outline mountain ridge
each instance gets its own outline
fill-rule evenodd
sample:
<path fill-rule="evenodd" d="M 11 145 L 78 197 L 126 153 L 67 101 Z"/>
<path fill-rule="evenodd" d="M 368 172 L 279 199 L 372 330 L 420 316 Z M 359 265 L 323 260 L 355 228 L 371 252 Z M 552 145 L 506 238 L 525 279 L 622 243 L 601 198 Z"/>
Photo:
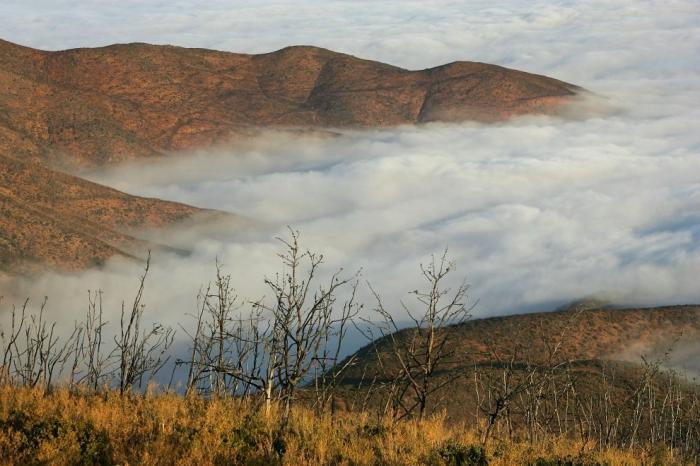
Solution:
<path fill-rule="evenodd" d="M 4 42 L 0 44 L 0 75 L 12 91 L 0 103 L 7 118 L 0 118 L 6 138 L 12 137 L 30 156 L 52 164 L 85 168 L 229 142 L 257 128 L 369 128 L 443 121 L 499 121 L 523 114 L 558 113 L 574 101 L 583 88 L 547 77 L 478 62 L 459 61 L 423 70 L 410 70 L 313 46 L 292 46 L 264 54 L 244 54 L 138 43 L 47 52 Z M 21 110 L 30 109 L 35 118 L 30 118 Z"/>
<path fill-rule="evenodd" d="M 133 234 L 139 228 L 164 227 L 208 212 L 185 205 L 135 197 L 87 182 L 69 174 L 124 162 L 166 157 L 168 153 L 231 144 L 267 129 L 303 130 L 358 129 L 444 121 L 449 122 L 472 120 L 491 122 L 528 114 L 557 114 L 572 105 L 584 89 L 552 78 L 481 63 L 460 61 L 422 70 L 409 70 L 313 46 L 290 46 L 265 54 L 246 54 L 138 43 L 47 52 L 0 40 L 0 180 L 1 202 L 6 213 L 0 224 L 0 265 L 5 269 L 16 266 L 26 258 L 55 267 L 74 269 L 100 263 L 115 254 L 130 255 L 144 250 L 144 243 Z"/>

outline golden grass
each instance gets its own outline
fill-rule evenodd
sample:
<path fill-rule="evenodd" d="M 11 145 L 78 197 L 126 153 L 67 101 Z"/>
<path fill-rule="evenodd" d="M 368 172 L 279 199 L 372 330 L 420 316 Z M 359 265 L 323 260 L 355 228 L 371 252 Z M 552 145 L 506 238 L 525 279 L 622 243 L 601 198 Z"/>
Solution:
<path fill-rule="evenodd" d="M 300 407 L 295 409 L 288 426 L 282 430 L 276 410 L 268 417 L 248 400 L 235 399 L 205 400 L 197 397 L 187 398 L 172 394 L 120 396 L 112 391 L 101 395 L 77 394 L 61 389 L 49 393 L 23 388 L 0 387 L 0 464 L 15 465 L 39 464 L 58 465 L 116 464 L 123 465 L 217 465 L 230 464 L 253 465 L 442 465 L 591 464 L 626 465 L 679 464 L 664 450 L 641 448 L 634 451 L 596 450 L 592 444 L 583 449 L 579 441 L 555 437 L 536 445 L 495 439 L 487 445 L 482 456 L 477 432 L 471 427 L 449 426 L 438 416 L 421 422 L 401 422 L 391 428 L 387 425 L 377 425 L 367 413 L 341 413 L 335 418 L 315 415 L 313 411 Z"/>

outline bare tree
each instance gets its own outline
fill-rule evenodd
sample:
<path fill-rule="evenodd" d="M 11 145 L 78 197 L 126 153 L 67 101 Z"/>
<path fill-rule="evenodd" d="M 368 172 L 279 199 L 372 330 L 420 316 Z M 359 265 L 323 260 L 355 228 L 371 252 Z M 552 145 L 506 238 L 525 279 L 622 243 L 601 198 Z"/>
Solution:
<path fill-rule="evenodd" d="M 457 354 L 452 343 L 455 334 L 448 327 L 463 323 L 470 318 L 471 307 L 466 305 L 468 286 L 465 280 L 454 290 L 443 288 L 445 279 L 455 269 L 455 263 L 448 259 L 446 249 L 438 260 L 433 256 L 430 263 L 425 266 L 421 264 L 420 268 L 427 285 L 425 291 L 412 291 L 420 305 L 420 310 L 414 311 L 402 302 L 402 309 L 412 323 L 410 327 L 401 329 L 390 311 L 385 308 L 378 293 L 372 290 L 377 302 L 376 309 L 379 319 L 378 328 L 383 338 L 389 343 L 391 355 L 400 368 L 399 374 L 389 374 L 392 378 L 406 382 L 394 392 L 396 402 L 403 411 L 399 419 L 412 415 L 416 410 L 418 419 L 423 419 L 430 401 L 436 392 L 464 375 L 463 371 L 457 370 L 455 366 Z M 450 367 L 455 370 L 447 371 L 440 379 L 437 372 Z"/>
<path fill-rule="evenodd" d="M 79 381 L 96 392 L 98 390 L 105 376 L 107 359 L 103 352 L 103 330 L 106 324 L 103 319 L 102 292 L 103 291 L 99 290 L 94 293 L 88 292 L 88 308 L 85 319 L 84 336 L 84 345 L 82 349 L 86 365 L 84 377 Z"/>
<path fill-rule="evenodd" d="M 114 337 L 115 347 L 112 354 L 118 361 L 117 375 L 120 393 L 124 394 L 137 384 L 141 385 L 144 376 L 149 373 L 149 379 L 159 372 L 169 359 L 167 352 L 174 340 L 174 330 L 156 323 L 149 329 L 141 329 L 145 307 L 141 302 L 150 265 L 150 253 L 149 253 L 144 272 L 140 279 L 138 289 L 130 311 L 127 315 L 123 302 L 121 314 L 119 335 Z"/>
<path fill-rule="evenodd" d="M 537 433 L 543 429 L 543 422 L 549 427 L 550 421 L 559 415 L 558 406 L 548 403 L 550 395 L 556 403 L 571 387 L 571 379 L 565 376 L 570 375 L 571 360 L 563 354 L 562 347 L 575 323 L 579 320 L 582 310 L 572 313 L 558 333 L 554 334 L 554 329 L 545 329 L 542 321 L 539 335 L 544 349 L 542 354 L 533 354 L 528 345 L 534 344 L 535 334 L 527 333 L 522 329 L 516 329 L 512 336 L 513 344 L 509 345 L 490 343 L 488 351 L 483 355 L 486 360 L 474 369 L 474 385 L 478 408 L 486 417 L 486 427 L 482 433 L 482 440 L 484 444 L 489 440 L 499 422 L 504 421 L 508 435 L 512 436 L 517 424 L 520 430 L 524 430 L 531 442 L 536 441 Z"/>
<path fill-rule="evenodd" d="M 222 273 L 221 265 L 217 259 L 216 272 L 215 293 L 206 295 L 204 302 L 209 315 L 208 328 L 208 351 L 207 358 L 209 366 L 213 369 L 210 373 L 213 393 L 217 396 L 222 396 L 227 392 L 236 393 L 239 379 L 232 376 L 230 369 L 232 365 L 239 363 L 244 356 L 236 351 L 234 346 L 238 339 L 232 337 L 236 332 L 240 332 L 240 328 L 234 328 L 236 319 L 235 312 L 240 310 L 238 297 L 231 285 L 231 276 Z"/>
<path fill-rule="evenodd" d="M 8 334 L 4 329 L 0 328 L 0 339 L 2 342 L 3 356 L 2 367 L 0 367 L 0 385 L 12 384 L 12 369 L 14 362 L 14 355 L 17 342 L 22 333 L 23 328 L 25 324 L 26 311 L 29 300 L 27 298 L 23 303 L 19 310 L 13 305 L 11 313 L 11 322 Z"/>
<path fill-rule="evenodd" d="M 221 264 L 217 260 L 216 279 L 200 294 L 194 334 L 189 333 L 192 344 L 188 361 L 178 360 L 177 365 L 188 365 L 187 393 L 195 393 L 237 396 L 260 395 L 265 407 L 265 412 L 269 413 L 273 401 L 278 400 L 283 403 L 283 419 L 288 419 L 298 388 L 307 382 L 313 382 L 316 406 L 320 411 L 333 406 L 333 397 L 343 372 L 353 361 L 340 362 L 341 348 L 352 320 L 361 308 L 355 303 L 357 276 L 342 279 L 339 272 L 332 275 L 327 283 L 321 283 L 318 277 L 323 255 L 301 249 L 298 241 L 299 233 L 290 229 L 290 240 L 279 239 L 286 249 L 279 256 L 282 262 L 282 271 L 272 279 L 266 278 L 265 283 L 272 292 L 272 299 L 252 301 L 250 312 L 243 312 L 243 301 L 238 298 L 233 288 L 231 276 L 223 273 Z M 339 293 L 347 288 L 347 299 L 341 304 L 337 302 Z"/>
<path fill-rule="evenodd" d="M 232 395 L 247 395 L 263 388 L 263 366 L 265 362 L 262 348 L 264 340 L 262 327 L 264 322 L 258 310 L 254 309 L 246 316 L 242 310 L 243 302 L 238 298 L 231 284 L 231 276 L 223 273 L 221 265 L 217 260 L 216 281 L 199 294 L 195 334 L 190 336 L 192 342 L 189 361 L 178 360 L 176 365 L 188 365 L 187 393 L 197 393 L 217 396 Z"/>
<path fill-rule="evenodd" d="M 103 353 L 102 332 L 106 324 L 103 320 L 102 297 L 102 291 L 98 290 L 94 294 L 88 289 L 88 306 L 84 321 L 74 323 L 74 332 L 73 347 L 70 351 L 72 362 L 70 369 L 68 385 L 72 389 L 79 386 L 96 392 L 106 377 L 107 356 Z"/>
<path fill-rule="evenodd" d="M 327 343 L 337 327 L 346 328 L 349 321 L 357 312 L 354 304 L 346 304 L 339 317 L 334 315 L 338 297 L 343 288 L 357 281 L 357 275 L 350 278 L 340 278 L 341 271 L 334 273 L 326 283 L 318 283 L 317 276 L 324 259 L 323 255 L 302 249 L 299 244 L 299 232 L 290 229 L 290 240 L 278 238 L 285 247 L 285 252 L 278 254 L 282 262 L 283 270 L 272 279 L 267 278 L 265 282 L 273 294 L 272 303 L 267 305 L 263 300 L 255 303 L 255 307 L 270 316 L 270 327 L 265 336 L 265 349 L 267 353 L 267 366 L 264 388 L 267 410 L 272 398 L 272 392 L 276 389 L 283 404 L 283 418 L 286 423 L 298 387 L 307 380 L 321 360 L 327 367 L 328 357 Z M 341 341 L 345 334 L 342 330 L 338 337 Z"/>
<path fill-rule="evenodd" d="M 196 323 L 194 334 L 190 334 L 184 326 L 180 325 L 181 329 L 191 339 L 191 344 L 189 360 L 178 359 L 175 364 L 176 367 L 188 365 L 188 372 L 186 384 L 186 396 L 190 396 L 196 392 L 198 384 L 207 367 L 206 365 L 207 357 L 209 353 L 210 341 L 204 338 L 204 320 L 207 300 L 210 290 L 210 285 L 204 291 L 200 290 L 197 299 L 198 304 L 197 308 L 197 312 L 194 316 Z"/>
<path fill-rule="evenodd" d="M 323 413 L 330 407 L 331 414 L 335 414 L 336 404 L 335 399 L 337 387 L 342 381 L 348 369 L 356 364 L 357 357 L 356 353 L 341 361 L 340 357 L 343 343 L 354 320 L 362 309 L 362 305 L 356 303 L 356 297 L 358 284 L 356 280 L 351 286 L 350 296 L 343 305 L 339 317 L 331 324 L 332 328 L 324 336 L 324 340 L 321 346 L 321 354 L 316 357 L 317 363 L 314 369 L 314 386 L 316 398 L 314 404 L 317 410 Z"/>
<path fill-rule="evenodd" d="M 26 299 L 19 312 L 14 306 L 11 315 L 10 333 L 6 336 L 4 332 L 0 332 L 3 342 L 3 365 L 1 378 L 3 383 L 13 383 L 30 387 L 41 387 L 47 390 L 51 388 L 54 377 L 58 376 L 63 373 L 64 368 L 81 333 L 79 326 L 75 327 L 72 333 L 66 338 L 61 339 L 56 329 L 56 322 L 48 321 L 45 316 L 47 301 L 46 297 L 40 306 L 38 314 L 26 314 L 28 302 Z"/>

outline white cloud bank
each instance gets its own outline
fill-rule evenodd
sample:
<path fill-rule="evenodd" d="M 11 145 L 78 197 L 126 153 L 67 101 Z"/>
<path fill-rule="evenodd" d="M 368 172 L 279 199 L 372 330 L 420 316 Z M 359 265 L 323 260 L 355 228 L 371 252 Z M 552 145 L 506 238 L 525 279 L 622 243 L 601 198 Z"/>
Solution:
<path fill-rule="evenodd" d="M 125 191 L 236 212 L 257 221 L 252 227 L 199 239 L 190 257 L 157 256 L 147 300 L 157 317 L 178 318 L 193 309 L 197 288 L 211 278 L 215 256 L 224 261 L 244 295 L 257 297 L 263 274 L 275 271 L 276 236 L 288 223 L 301 230 L 305 244 L 328 255 L 330 268 L 364 269 L 364 277 L 393 299 L 418 285 L 417 263 L 447 246 L 472 284 L 480 316 L 547 308 L 582 296 L 603 295 L 622 303 L 649 305 L 700 301 L 700 5 L 695 1 L 430 2 L 136 1 L 117 3 L 51 0 L 25 1 L 5 0 L 0 7 L 0 28 L 7 39 L 47 49 L 136 41 L 207 47 L 244 52 L 264 52 L 295 43 L 309 43 L 413 68 L 422 68 L 457 59 L 485 61 L 546 74 L 584 86 L 610 99 L 617 112 L 577 121 L 531 118 L 494 126 L 440 124 L 356 133 L 323 140 L 268 137 L 229 153 L 198 154 L 153 166 L 127 167 L 95 175 L 95 179 Z M 86 288 L 101 288 L 118 299 L 135 288 L 136 272 L 124 263 L 112 263 L 105 272 L 66 277 L 46 276 L 31 285 L 32 293 L 51 295 L 54 308 L 70 305 L 82 311 Z"/>

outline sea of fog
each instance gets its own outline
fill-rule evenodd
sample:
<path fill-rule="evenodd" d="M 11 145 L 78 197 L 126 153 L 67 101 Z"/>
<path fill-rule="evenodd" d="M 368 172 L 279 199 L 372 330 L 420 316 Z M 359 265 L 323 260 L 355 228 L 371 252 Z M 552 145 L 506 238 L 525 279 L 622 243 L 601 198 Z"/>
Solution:
<path fill-rule="evenodd" d="M 65 18 L 81 34 L 67 35 L 65 21 L 49 32 L 44 22 L 65 17 L 69 4 L 45 1 L 41 19 L 12 0 L 0 10 L 14 9 L 27 17 L 22 29 L 8 24 L 9 39 L 48 49 L 136 40 L 248 52 L 270 51 L 295 42 L 318 45 L 411 68 L 422 68 L 457 59 L 484 61 L 544 74 L 586 87 L 598 96 L 594 107 L 569 120 L 533 116 L 496 125 L 439 124 L 301 137 L 271 132 L 227 150 L 177 154 L 155 164 L 126 165 L 88 174 L 89 178 L 127 192 L 232 212 L 239 216 L 235 223 L 160 233 L 150 239 L 190 250 L 188 254 L 155 252 L 145 297 L 150 319 L 173 323 L 195 310 L 197 291 L 213 278 L 217 258 L 242 296 L 254 300 L 266 294 L 262 278 L 279 270 L 277 236 L 284 236 L 288 225 L 300 231 L 303 245 L 326 256 L 325 272 L 361 273 L 367 316 L 373 307 L 364 282 L 369 281 L 401 319 L 400 299 L 411 305 L 408 292 L 422 286 L 419 264 L 447 248 L 458 265 L 453 283 L 466 276 L 476 317 L 551 309 L 573 300 L 592 296 L 627 306 L 700 302 L 700 8 L 696 1 L 534 2 L 399 2 L 307 2 L 303 6 L 281 1 L 264 1 L 254 9 L 217 1 L 197 6 L 175 2 L 136 2 L 133 11 L 120 7 L 118 13 L 84 0 L 82 13 Z M 115 320 L 122 299 L 130 300 L 137 288 L 138 265 L 115 259 L 102 270 L 68 275 L 48 274 L 14 288 L 11 299 L 49 297 L 49 308 L 69 320 L 85 311 L 88 289 L 103 289 L 107 311 Z M 143 20 L 159 20 L 157 29 L 138 26 Z M 328 18 L 314 20 L 313 7 Z M 114 12 L 118 21 L 105 20 Z"/>

